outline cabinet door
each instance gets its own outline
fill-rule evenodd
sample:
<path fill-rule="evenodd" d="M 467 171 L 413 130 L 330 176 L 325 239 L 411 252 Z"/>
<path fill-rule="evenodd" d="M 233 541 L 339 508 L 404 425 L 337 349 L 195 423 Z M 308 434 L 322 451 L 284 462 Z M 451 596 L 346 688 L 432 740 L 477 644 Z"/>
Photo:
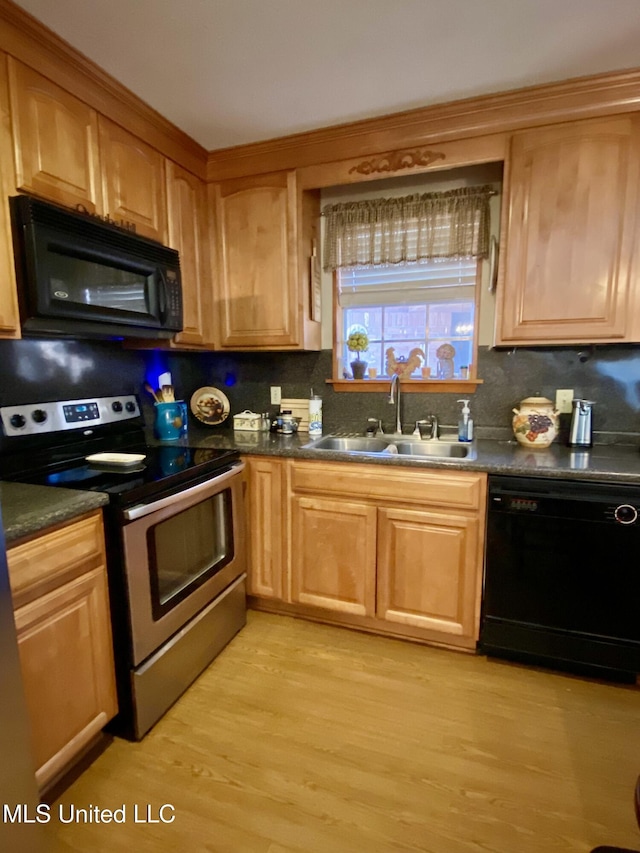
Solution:
<path fill-rule="evenodd" d="M 608 119 L 583 121 L 514 134 L 510 166 L 510 197 L 504 285 L 498 296 L 497 343 L 563 343 L 624 340 L 628 330 L 631 260 L 637 219 L 636 208 L 638 173 L 638 118 L 616 117 Z"/>
<path fill-rule="evenodd" d="M 107 214 L 118 222 L 122 220 L 135 224 L 137 233 L 165 243 L 167 227 L 165 184 L 165 163 L 162 155 L 141 140 L 117 125 L 101 116 L 99 120 L 104 204 Z"/>
<path fill-rule="evenodd" d="M 55 777 L 100 731 L 117 712 L 112 645 L 105 568 L 101 567 L 85 574 L 16 610 L 15 615 L 24 685 L 37 767 L 36 778 L 41 788 Z"/>
<path fill-rule="evenodd" d="M 284 503 L 284 460 L 277 460 L 260 457 L 245 459 L 248 473 L 248 493 L 247 510 L 248 514 L 249 550 L 248 591 L 253 595 L 281 600 L 285 599 L 284 566 L 284 550 L 283 545 L 285 532 Z"/>
<path fill-rule="evenodd" d="M 174 338 L 177 344 L 203 347 L 212 345 L 213 340 L 212 323 L 212 285 L 207 247 L 207 226 L 206 187 L 201 180 L 171 161 L 167 161 L 168 245 L 180 251 L 180 260 L 183 294 L 184 330 Z"/>
<path fill-rule="evenodd" d="M 247 182 L 229 182 L 216 187 L 216 220 L 218 231 L 219 274 L 218 279 L 218 306 L 222 347 L 267 347 L 290 346 L 298 343 L 296 186 L 294 173 L 278 173 Z"/>
<path fill-rule="evenodd" d="M 375 611 L 376 538 L 376 508 L 361 503 L 302 497 L 296 497 L 292 501 L 291 576 L 292 602 L 321 607 L 326 609 L 364 616 L 373 616 Z"/>
<path fill-rule="evenodd" d="M 98 121 L 96 112 L 85 104 L 33 70 L 9 57 L 10 90 L 17 188 L 70 207 L 81 204 L 90 212 L 102 212 L 99 161 Z"/>
<path fill-rule="evenodd" d="M 478 519 L 452 513 L 396 509 L 379 509 L 379 528 L 377 616 L 386 620 L 435 632 L 446 642 L 453 636 L 468 638 L 470 647 L 474 647 L 477 636 L 480 591 L 479 528 Z"/>
<path fill-rule="evenodd" d="M 8 198 L 15 193 L 16 183 L 14 169 L 11 112 L 10 110 L 7 55 L 0 52 L 0 338 L 20 338 L 20 323 L 13 256 L 13 245 Z"/>

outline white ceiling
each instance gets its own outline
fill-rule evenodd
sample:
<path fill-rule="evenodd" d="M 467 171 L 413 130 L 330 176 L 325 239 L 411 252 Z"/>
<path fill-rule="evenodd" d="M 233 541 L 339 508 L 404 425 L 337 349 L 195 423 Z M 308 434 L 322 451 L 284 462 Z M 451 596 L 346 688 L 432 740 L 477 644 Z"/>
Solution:
<path fill-rule="evenodd" d="M 16 0 L 23 7 L 209 150 L 246 143 L 460 98 L 612 70 L 640 67 L 640 0 L 54 0 Z"/>

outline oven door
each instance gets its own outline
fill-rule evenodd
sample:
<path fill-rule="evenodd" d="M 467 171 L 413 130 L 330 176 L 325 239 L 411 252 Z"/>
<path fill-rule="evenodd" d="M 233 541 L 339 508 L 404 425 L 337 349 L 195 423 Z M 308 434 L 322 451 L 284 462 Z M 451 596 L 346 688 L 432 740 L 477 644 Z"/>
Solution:
<path fill-rule="evenodd" d="M 147 504 L 141 504 L 124 511 L 125 524 L 122 531 L 125 579 L 127 588 L 132 647 L 131 666 L 136 667 L 185 625 L 245 571 L 245 543 L 243 501 L 244 463 L 238 463 L 231 470 L 182 491 Z"/>

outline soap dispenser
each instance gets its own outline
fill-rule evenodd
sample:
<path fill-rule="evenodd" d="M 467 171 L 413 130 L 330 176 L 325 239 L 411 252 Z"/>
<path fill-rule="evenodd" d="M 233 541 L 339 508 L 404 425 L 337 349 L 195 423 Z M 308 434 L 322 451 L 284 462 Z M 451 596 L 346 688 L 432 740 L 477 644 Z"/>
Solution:
<path fill-rule="evenodd" d="M 461 415 L 458 425 L 458 442 L 471 442 L 473 439 L 473 422 L 470 411 L 468 399 L 462 399 L 457 401 L 463 404 Z"/>

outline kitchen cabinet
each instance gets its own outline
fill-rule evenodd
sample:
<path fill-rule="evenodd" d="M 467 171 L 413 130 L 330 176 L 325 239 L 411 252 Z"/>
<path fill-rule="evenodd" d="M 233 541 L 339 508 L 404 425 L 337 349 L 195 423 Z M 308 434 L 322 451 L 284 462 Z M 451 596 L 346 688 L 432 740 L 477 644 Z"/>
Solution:
<path fill-rule="evenodd" d="M 385 508 L 379 510 L 379 526 L 377 615 L 381 618 L 398 624 L 423 628 L 443 635 L 477 638 L 476 610 L 479 581 L 477 550 L 480 523 L 477 514 L 472 517 L 456 511 L 415 510 Z"/>
<path fill-rule="evenodd" d="M 273 552 L 272 539 L 279 529 L 268 528 L 269 508 L 278 502 L 288 507 L 289 517 L 284 525 L 290 595 L 283 582 L 280 593 L 270 574 L 268 583 L 252 585 L 257 606 L 267 607 L 289 613 L 378 632 L 473 650 L 478 636 L 486 502 L 486 475 L 482 473 L 357 464 L 288 460 L 285 483 L 269 476 L 269 460 L 261 476 L 270 478 L 267 488 L 250 477 L 250 505 L 255 507 L 250 518 L 253 553 Z M 256 515 L 260 516 L 259 527 L 254 527 Z"/>
<path fill-rule="evenodd" d="M 9 56 L 8 60 L 15 168 L 15 188 L 70 207 L 80 204 L 92 213 L 103 213 L 97 112 L 84 103 L 32 69 Z"/>
<path fill-rule="evenodd" d="M 165 158 L 156 150 L 123 128 L 100 115 L 99 124 L 104 206 L 110 217 L 118 222 L 122 220 L 135 224 L 137 233 L 166 244 L 167 230 L 167 213 L 165 179 Z"/>
<path fill-rule="evenodd" d="M 12 234 L 8 198 L 15 193 L 15 172 L 14 168 L 12 130 L 8 74 L 8 56 L 0 51 L 0 236 L 0 338 L 20 338 L 20 323 L 13 253 Z"/>
<path fill-rule="evenodd" d="M 317 282 L 311 274 L 311 257 L 314 249 L 319 207 L 318 194 L 300 191 L 294 170 L 213 184 L 212 193 L 216 216 L 218 266 L 216 302 L 220 323 L 220 347 L 235 349 L 320 349 L 320 319 L 311 289 Z"/>
<path fill-rule="evenodd" d="M 37 766 L 36 777 L 41 791 L 57 779 L 91 744 L 106 724 L 117 712 L 117 704 L 103 533 L 101 512 L 96 512 L 8 550 L 8 561 L 22 673 L 30 725 L 33 751 Z"/>
<path fill-rule="evenodd" d="M 168 213 L 168 245 L 178 250 L 180 254 L 183 295 L 184 330 L 175 336 L 174 343 L 178 346 L 213 347 L 212 289 L 211 268 L 209 253 L 206 186 L 203 181 L 171 161 L 167 160 L 166 169 Z"/>
<path fill-rule="evenodd" d="M 248 487 L 247 512 L 247 529 L 249 538 L 248 557 L 248 591 L 251 595 L 280 600 L 287 599 L 284 543 L 287 508 L 285 502 L 285 490 L 287 461 L 280 459 L 272 459 L 265 457 L 244 457 Z"/>
<path fill-rule="evenodd" d="M 321 497 L 294 497 L 292 503 L 291 576 L 292 601 L 361 616 L 375 616 L 376 552 L 376 507 L 363 502 Z"/>
<path fill-rule="evenodd" d="M 501 344 L 557 344 L 640 341 L 636 307 L 635 276 L 632 266 L 637 219 L 638 162 L 640 153 L 639 118 L 633 114 L 593 120 L 578 121 L 514 133 L 512 140 L 507 193 L 508 211 L 504 281 L 498 293 L 496 343 Z"/>

